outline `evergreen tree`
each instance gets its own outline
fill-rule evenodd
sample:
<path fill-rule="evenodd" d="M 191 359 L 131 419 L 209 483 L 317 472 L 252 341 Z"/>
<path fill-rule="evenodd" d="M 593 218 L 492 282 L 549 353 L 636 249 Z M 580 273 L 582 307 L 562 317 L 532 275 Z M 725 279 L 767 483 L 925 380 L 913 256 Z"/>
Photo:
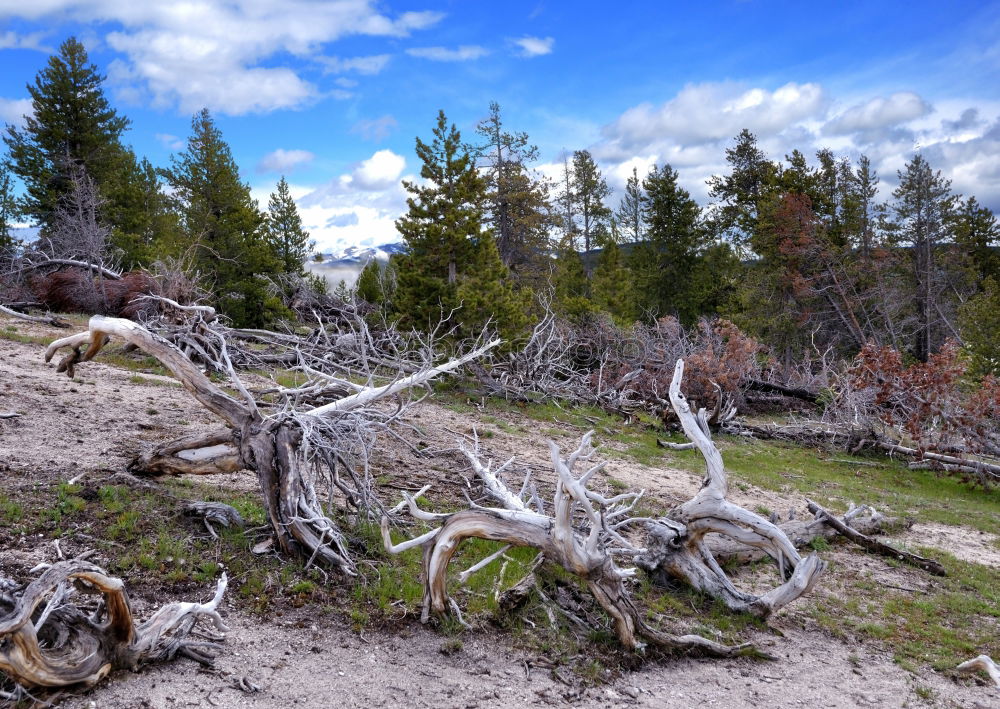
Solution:
<path fill-rule="evenodd" d="M 591 290 L 582 259 L 570 237 L 565 237 L 560 241 L 553 273 L 553 307 L 556 313 L 573 321 L 579 321 L 596 312 L 597 307 L 590 297 Z"/>
<path fill-rule="evenodd" d="M 12 231 L 14 223 L 18 216 L 18 211 L 12 176 L 5 161 L 0 161 L 0 264 L 11 256 L 18 245 Z"/>
<path fill-rule="evenodd" d="M 105 181 L 102 192 L 105 198 L 101 214 L 111 229 L 109 240 L 116 259 L 124 269 L 130 269 L 147 265 L 159 255 L 176 250 L 182 242 L 178 214 L 173 210 L 170 198 L 164 193 L 157 171 L 147 159 L 138 160 L 131 149 L 122 149 L 117 158 L 118 170 Z"/>
<path fill-rule="evenodd" d="M 544 269 L 545 254 L 548 248 L 548 229 L 553 223 L 552 209 L 548 197 L 548 186 L 545 180 L 533 174 L 527 164 L 537 159 L 537 147 L 530 144 L 526 132 L 511 133 L 504 130 L 499 104 L 491 102 L 489 116 L 477 125 L 476 132 L 485 140 L 482 144 L 468 147 L 470 151 L 484 167 L 487 181 L 486 222 L 493 232 L 499 254 L 503 262 L 521 281 L 538 282 Z"/>
<path fill-rule="evenodd" d="M 990 278 L 1000 283 L 1000 227 L 996 217 L 990 209 L 981 206 L 973 196 L 962 202 L 953 215 L 952 224 L 955 242 L 968 257 L 977 282 Z"/>
<path fill-rule="evenodd" d="M 914 290 L 914 308 L 917 324 L 913 355 L 924 362 L 946 338 L 946 331 L 942 309 L 944 304 L 942 295 L 947 284 L 944 274 L 943 264 L 939 262 L 939 253 L 947 236 L 946 231 L 954 201 L 949 181 L 933 170 L 922 156 L 918 154 L 898 173 L 899 185 L 893 193 L 894 200 L 893 207 L 899 237 L 911 253 L 911 273 Z"/>
<path fill-rule="evenodd" d="M 23 130 L 9 125 L 4 139 L 9 149 L 12 171 L 24 182 L 25 192 L 20 204 L 23 212 L 44 230 L 50 227 L 59 199 L 71 189 L 69 170 L 70 165 L 81 165 L 101 192 L 119 167 L 123 150 L 120 140 L 129 120 L 117 114 L 107 101 L 102 88 L 104 78 L 89 61 L 84 45 L 72 37 L 62 43 L 57 54 L 50 57 L 47 66 L 27 88 L 32 100 L 32 114 L 25 117 Z"/>
<path fill-rule="evenodd" d="M 712 289 L 721 279 L 707 270 L 704 256 L 712 241 L 700 219 L 700 209 L 687 191 L 678 185 L 678 174 L 668 165 L 652 168 L 643 183 L 645 199 L 642 205 L 642 220 L 646 226 L 646 241 L 633 249 L 631 264 L 640 309 L 656 316 L 673 314 L 686 325 L 694 324 L 700 316 L 708 314 L 707 302 L 713 300 Z"/>
<path fill-rule="evenodd" d="M 266 226 L 272 249 L 280 261 L 283 272 L 303 275 L 303 265 L 316 243 L 309 240 L 309 233 L 305 231 L 296 205 L 290 194 L 288 183 L 282 175 L 279 181 L 275 192 L 270 194 Z"/>
<path fill-rule="evenodd" d="M 981 285 L 981 290 L 961 307 L 960 316 L 961 330 L 965 348 L 971 357 L 971 370 L 973 374 L 982 375 L 992 374 L 1000 377 L 1000 282 L 992 278 L 987 278 Z"/>
<path fill-rule="evenodd" d="M 355 292 L 358 298 L 368 303 L 376 305 L 384 305 L 388 300 L 383 277 L 383 270 L 377 260 L 372 257 L 361 271 L 355 286 Z"/>
<path fill-rule="evenodd" d="M 182 225 L 191 243 L 197 245 L 197 261 L 203 272 L 215 275 L 214 291 L 221 309 L 240 326 L 259 326 L 276 316 L 280 305 L 268 298 L 265 285 L 258 276 L 280 272 L 281 266 L 268 241 L 263 216 L 251 196 L 249 186 L 240 181 L 237 167 L 230 150 L 206 108 L 194 116 L 186 150 L 171 159 L 172 167 L 163 173 L 172 188 L 181 215 Z"/>
<path fill-rule="evenodd" d="M 579 220 L 579 232 L 583 238 L 584 253 L 589 253 L 593 247 L 598 246 L 609 230 L 608 221 L 612 212 L 604 203 L 604 199 L 609 196 L 611 191 L 588 150 L 582 150 L 573 152 L 572 192 Z"/>
<path fill-rule="evenodd" d="M 725 176 L 714 176 L 708 180 L 710 197 L 719 202 L 714 215 L 713 231 L 720 235 L 725 235 L 736 248 L 745 254 L 753 249 L 753 240 L 758 231 L 758 218 L 760 204 L 767 195 L 777 172 L 777 167 L 767 159 L 753 134 L 745 129 L 736 137 L 736 144 L 725 153 L 732 172 Z"/>
<path fill-rule="evenodd" d="M 416 138 L 416 151 L 422 162 L 421 177 L 427 182 L 423 185 L 406 182 L 408 211 L 395 223 L 407 246 L 407 251 L 398 258 L 396 287 L 393 306 L 403 325 L 422 329 L 433 328 L 441 318 L 454 312 L 460 326 L 460 335 L 472 335 L 487 323 L 487 311 L 499 333 L 508 338 L 514 335 L 523 322 L 526 299 L 515 291 L 499 258 L 491 232 L 482 225 L 483 206 L 486 199 L 486 182 L 478 172 L 454 125 L 449 126 L 444 112 L 440 110 L 430 145 Z M 489 294 L 492 302 L 481 301 L 478 293 Z"/>
<path fill-rule="evenodd" d="M 601 252 L 592 282 L 593 301 L 598 307 L 612 315 L 616 320 L 624 324 L 633 321 L 636 316 L 634 284 L 620 249 L 615 239 L 609 239 Z"/>
<path fill-rule="evenodd" d="M 615 215 L 615 223 L 623 240 L 627 243 L 637 243 L 645 239 L 645 225 L 643 219 L 643 205 L 645 198 L 636 168 L 634 166 L 632 175 L 627 179 L 624 194 Z"/>

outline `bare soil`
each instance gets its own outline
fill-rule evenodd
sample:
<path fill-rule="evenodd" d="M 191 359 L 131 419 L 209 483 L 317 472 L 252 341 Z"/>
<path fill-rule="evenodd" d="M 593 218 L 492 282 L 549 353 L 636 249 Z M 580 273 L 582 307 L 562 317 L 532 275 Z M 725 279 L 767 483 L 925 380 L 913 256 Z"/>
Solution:
<path fill-rule="evenodd" d="M 843 707 L 1000 707 L 1000 691 L 974 679 L 959 679 L 925 669 L 917 676 L 895 664 L 890 653 L 851 640 L 832 638 L 811 619 L 807 597 L 769 621 L 775 632 L 752 636 L 781 662 L 676 658 L 646 662 L 640 669 L 594 683 L 554 670 L 545 658 L 515 646 L 510 638 L 491 629 L 463 634 L 461 649 L 445 655 L 445 636 L 407 620 L 391 631 L 352 631 L 348 623 L 306 607 L 265 620 L 232 606 L 226 612 L 232 631 L 214 669 L 207 671 L 186 660 L 145 668 L 140 673 L 118 672 L 92 690 L 61 698 L 68 707 L 286 707 L 373 706 L 456 707 L 546 705 L 682 707 Z M 0 483 L 5 491 L 23 493 L 81 476 L 97 486 L 123 472 L 133 454 L 157 442 L 202 430 L 216 423 L 172 380 L 145 372 L 138 375 L 159 385 L 134 381 L 135 373 L 97 362 L 82 365 L 73 381 L 42 362 L 43 346 L 0 339 L 0 412 L 21 412 L 20 418 L 0 420 Z M 462 483 L 462 464 L 452 454 L 457 436 L 477 427 L 484 447 L 498 461 L 515 454 L 545 485 L 550 437 L 564 447 L 575 446 L 583 430 L 553 423 L 543 434 L 538 423 L 514 413 L 490 413 L 507 424 L 499 427 L 475 412 L 458 413 L 428 400 L 413 410 L 407 439 L 442 454 L 431 459 L 389 439 L 376 462 L 389 487 L 417 488 L 429 481 L 443 488 Z M 836 577 L 861 575 L 895 587 L 918 589 L 929 581 L 919 570 L 890 567 L 878 559 L 837 547 L 823 554 L 835 561 L 834 570 L 821 580 L 817 595 L 846 592 Z M 615 456 L 607 467 L 605 481 L 619 480 L 669 504 L 687 499 L 700 485 L 700 477 L 684 471 L 655 469 Z M 905 535 L 975 561 L 1000 566 L 996 536 L 945 525 L 923 525 Z M 56 551 L 50 540 L 17 538 L 0 529 L 0 574 L 22 578 L 35 563 L 54 560 Z M 801 499 L 755 488 L 732 491 L 733 501 L 751 508 L 761 504 L 779 510 L 804 507 Z M 126 581 L 140 617 L 163 602 L 196 598 L 174 598 Z M 66 332 L 0 317 L 0 328 L 12 325 L 22 334 L 60 336 Z M 237 474 L 212 480 L 217 485 L 253 488 L 253 476 Z M 250 693 L 236 686 L 244 678 L 260 689 Z"/>

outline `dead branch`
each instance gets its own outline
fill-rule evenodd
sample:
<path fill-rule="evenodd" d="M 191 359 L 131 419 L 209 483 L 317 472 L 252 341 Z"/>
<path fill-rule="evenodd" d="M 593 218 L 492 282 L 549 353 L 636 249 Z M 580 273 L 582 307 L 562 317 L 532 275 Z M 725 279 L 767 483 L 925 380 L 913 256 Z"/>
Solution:
<path fill-rule="evenodd" d="M 660 519 L 648 522 L 649 537 L 646 551 L 636 558 L 637 565 L 661 580 L 667 577 L 682 580 L 697 589 L 722 600 L 730 608 L 765 617 L 812 589 L 825 565 L 815 553 L 803 560 L 785 533 L 771 522 L 750 511 L 727 501 L 728 483 L 721 455 L 711 439 L 707 418 L 702 412 L 694 413 L 680 389 L 684 370 L 684 360 L 677 360 L 670 388 L 670 401 L 685 433 L 704 456 L 707 466 L 706 478 L 699 492 L 690 500 Z M 776 561 L 783 584 L 760 596 L 741 591 L 733 585 L 705 542 L 705 535 L 715 533 L 741 544 L 762 550 Z"/>
<path fill-rule="evenodd" d="M 159 360 L 198 402 L 225 422 L 229 431 L 208 433 L 171 442 L 139 458 L 132 469 L 155 473 L 215 473 L 247 468 L 256 472 L 262 491 L 264 506 L 278 544 L 283 552 L 304 556 L 308 564 L 321 563 L 353 575 L 354 566 L 347 551 L 345 537 L 332 518 L 334 493 L 343 492 L 349 504 L 369 515 L 380 509 L 367 468 L 367 457 L 377 432 L 388 430 L 406 408 L 402 401 L 394 411 L 377 405 L 382 401 L 426 384 L 441 374 L 452 372 L 498 345 L 500 340 L 492 340 L 459 357 L 439 365 L 427 363 L 416 372 L 383 385 L 354 385 L 349 394 L 312 408 L 298 408 L 299 400 L 289 397 L 281 408 L 264 418 L 257 403 L 236 373 L 222 332 L 208 330 L 217 341 L 218 360 L 241 399 L 234 398 L 217 386 L 174 344 L 137 323 L 122 319 L 94 316 L 87 331 L 55 341 L 46 351 L 46 362 L 60 350 L 69 349 L 56 370 L 73 374 L 74 367 L 93 358 L 111 337 L 118 337 Z M 335 385 L 324 379 L 313 394 L 321 396 Z M 360 457 L 364 471 L 359 474 L 348 460 Z M 200 310 L 196 316 L 208 327 Z"/>
<path fill-rule="evenodd" d="M 863 534 L 843 523 L 814 502 L 808 500 L 808 510 L 835 529 L 838 533 L 866 549 L 880 555 L 904 561 L 939 576 L 946 576 L 947 572 L 941 564 L 935 560 L 922 557 L 893 547 Z"/>
<path fill-rule="evenodd" d="M 975 658 L 964 662 L 957 666 L 957 670 L 961 672 L 971 672 L 980 670 L 986 672 L 996 686 L 1000 687 L 1000 668 L 988 655 L 980 655 Z"/>
<path fill-rule="evenodd" d="M 220 579 L 213 599 L 207 603 L 173 603 L 163 607 L 144 623 L 136 626 L 123 582 L 90 563 L 78 559 L 58 562 L 48 567 L 39 578 L 19 590 L 0 595 L 0 671 L 20 686 L 28 688 L 54 688 L 74 685 L 91 686 L 117 668 L 137 669 L 141 665 L 182 655 L 210 665 L 222 635 L 207 635 L 203 629 L 198 632 L 209 641 L 191 639 L 192 632 L 199 620 L 208 619 L 221 634 L 228 630 L 217 611 L 227 585 L 225 573 Z M 19 588 L 17 584 L 9 582 L 0 587 Z M 87 597 L 101 596 L 97 604 Z"/>
<path fill-rule="evenodd" d="M 47 314 L 44 316 L 33 316 L 29 314 L 19 312 L 0 303 L 0 312 L 25 321 L 41 323 L 60 328 L 66 328 L 70 327 L 70 323 L 52 314 Z"/>

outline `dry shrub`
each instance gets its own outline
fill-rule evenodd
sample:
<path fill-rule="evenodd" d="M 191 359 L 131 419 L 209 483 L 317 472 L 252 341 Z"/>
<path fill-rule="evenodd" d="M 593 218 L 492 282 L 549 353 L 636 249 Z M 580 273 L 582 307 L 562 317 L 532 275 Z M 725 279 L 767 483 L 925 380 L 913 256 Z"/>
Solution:
<path fill-rule="evenodd" d="M 663 409 L 666 414 L 673 410 L 665 403 L 676 360 L 685 359 L 685 393 L 695 406 L 711 409 L 717 405 L 720 394 L 732 404 L 741 404 L 746 383 L 758 373 L 758 356 L 762 346 L 729 321 L 702 319 L 697 326 L 685 329 L 675 317 L 663 317 L 650 326 L 637 323 L 629 330 L 621 330 L 608 320 L 590 330 L 585 338 L 589 349 L 601 355 L 593 358 L 600 366 L 591 366 L 588 378 L 592 388 L 606 387 L 631 373 L 638 372 L 628 385 L 638 398 Z"/>
<path fill-rule="evenodd" d="M 994 454 L 1000 452 L 1000 382 L 992 375 L 977 380 L 968 378 L 968 364 L 956 342 L 948 341 L 939 352 L 931 356 L 927 362 L 904 366 L 902 354 L 889 347 L 880 347 L 870 344 L 863 348 L 848 372 L 848 386 L 862 395 L 855 398 L 870 401 L 870 415 L 904 433 L 922 450 L 957 450 L 975 453 L 984 452 Z"/>
<path fill-rule="evenodd" d="M 131 272 L 116 280 L 97 278 L 84 271 L 75 269 L 57 271 L 32 279 L 32 289 L 36 299 L 53 312 L 76 312 L 116 316 L 136 319 L 140 313 L 155 309 L 155 305 L 141 300 L 140 296 L 159 293 L 157 282 L 145 272 Z"/>

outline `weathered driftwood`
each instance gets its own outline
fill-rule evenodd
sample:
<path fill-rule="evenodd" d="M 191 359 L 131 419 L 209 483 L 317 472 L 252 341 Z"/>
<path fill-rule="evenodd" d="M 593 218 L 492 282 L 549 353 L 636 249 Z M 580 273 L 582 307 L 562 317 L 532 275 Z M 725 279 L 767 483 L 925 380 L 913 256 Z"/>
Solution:
<path fill-rule="evenodd" d="M 658 580 L 677 579 L 724 602 L 730 608 L 765 617 L 807 592 L 814 586 L 825 565 L 815 553 L 803 559 L 785 533 L 768 520 L 727 500 L 728 482 L 721 455 L 712 441 L 707 417 L 700 411 L 696 416 L 680 389 L 684 368 L 683 360 L 677 360 L 670 388 L 670 401 L 685 433 L 703 455 L 707 465 L 706 477 L 700 490 L 694 497 L 660 519 L 647 521 L 649 536 L 646 552 L 636 557 L 636 564 Z M 741 544 L 761 550 L 776 560 L 781 579 L 786 581 L 774 589 L 760 596 L 739 590 L 734 586 L 706 544 L 705 536 L 713 532 Z"/>
<path fill-rule="evenodd" d="M 232 506 L 218 502 L 195 501 L 186 505 L 183 510 L 186 515 L 200 519 L 213 539 L 219 538 L 212 524 L 218 524 L 227 528 L 231 526 L 242 527 L 246 524 L 239 512 Z"/>
<path fill-rule="evenodd" d="M 957 670 L 961 672 L 967 672 L 982 671 L 986 672 L 996 686 L 1000 687 L 1000 668 L 988 655 L 980 655 L 975 658 L 964 662 L 957 666 Z"/>
<path fill-rule="evenodd" d="M 693 499 L 663 519 L 634 518 L 630 513 L 645 492 L 624 493 L 607 499 L 586 485 L 603 464 L 577 470 L 593 456 L 592 432 L 585 435 L 578 449 L 564 457 L 555 443 L 549 442 L 552 465 L 557 477 L 551 516 L 541 512 L 537 501 L 533 510 L 524 500 L 531 489 L 527 482 L 516 495 L 502 481 L 499 474 L 510 467 L 513 458 L 494 470 L 480 462 L 477 450 L 462 449 L 487 494 L 499 507 L 483 507 L 473 504 L 471 509 L 445 515 L 422 511 L 412 498 L 406 497 L 410 514 L 420 520 L 441 522 L 438 528 L 410 540 L 393 545 L 386 516 L 382 520 L 383 542 L 392 554 L 419 546 L 423 549 L 424 587 L 423 619 L 457 610 L 447 593 L 447 565 L 463 540 L 472 537 L 537 548 L 549 560 L 585 580 L 597 603 L 612 617 L 620 643 L 630 648 L 640 645 L 640 639 L 678 649 L 695 650 L 717 655 L 731 655 L 747 649 L 727 647 L 697 637 L 668 635 L 649 626 L 625 586 L 637 569 L 619 566 L 616 559 L 625 557 L 657 576 L 668 574 L 723 600 L 730 607 L 766 616 L 811 589 L 825 566 L 815 554 L 803 560 L 785 534 L 769 521 L 726 501 L 726 479 L 720 455 L 708 436 L 708 415 L 695 416 L 680 391 L 684 363 L 678 360 L 671 389 L 671 401 L 684 429 L 708 461 L 708 475 L 704 487 Z M 742 544 L 765 550 L 777 559 L 783 575 L 786 563 L 791 577 L 768 594 L 757 596 L 736 590 L 710 552 L 703 538 L 714 531 Z M 627 528 L 645 522 L 650 532 L 646 547 L 638 547 L 627 535 Z M 510 601 L 520 600 L 525 588 Z M 483 565 L 481 561 L 462 576 Z"/>
<path fill-rule="evenodd" d="M 38 579 L 25 586 L 0 577 L 0 671 L 23 688 L 55 688 L 73 685 L 92 686 L 116 668 L 137 669 L 139 665 L 183 655 L 204 664 L 211 664 L 220 635 L 209 636 L 203 628 L 198 631 L 199 640 L 192 637 L 193 628 L 202 619 L 208 619 L 217 631 L 224 633 L 228 630 L 217 610 L 227 586 L 226 575 L 219 580 L 214 597 L 207 603 L 173 603 L 163 607 L 145 622 L 137 625 L 132 614 L 127 593 L 121 580 L 107 575 L 101 568 L 82 560 L 67 560 L 49 566 Z M 103 597 L 96 604 L 85 596 L 97 594 Z"/>
<path fill-rule="evenodd" d="M 25 321 L 45 324 L 56 327 L 63 328 L 71 327 L 69 322 L 52 314 L 47 314 L 43 316 L 35 316 L 20 312 L 4 305 L 0 304 L 0 312 Z"/>
<path fill-rule="evenodd" d="M 843 523 L 814 502 L 808 501 L 808 509 L 820 519 L 834 528 L 840 534 L 866 549 L 880 555 L 904 561 L 939 576 L 946 576 L 947 572 L 939 562 L 908 552 L 901 550 L 865 535 Z"/>
<path fill-rule="evenodd" d="M 817 539 L 831 540 L 841 534 L 834 527 L 826 522 L 825 518 L 793 519 L 790 514 L 788 520 L 777 525 L 798 550 L 811 545 Z M 911 526 L 911 521 L 900 518 L 887 518 L 869 506 L 863 505 L 858 507 L 853 506 L 841 519 L 842 523 L 863 534 L 868 535 L 888 533 L 888 531 Z M 765 558 L 769 555 L 761 548 L 749 547 L 734 540 L 717 535 L 710 535 L 705 539 L 708 549 L 720 564 L 736 563 L 745 564 Z"/>
<path fill-rule="evenodd" d="M 211 473 L 245 469 L 256 471 L 262 492 L 264 507 L 278 545 L 285 553 L 302 555 L 311 563 L 323 563 L 350 575 L 355 567 L 346 549 L 345 538 L 321 503 L 313 482 L 317 470 L 326 466 L 333 487 L 341 488 L 355 504 L 366 494 L 362 484 L 352 490 L 340 483 L 340 469 L 354 475 L 340 449 L 369 434 L 362 428 L 371 420 L 391 421 L 399 412 L 384 415 L 371 407 L 377 401 L 426 384 L 440 374 L 451 372 L 499 344 L 496 339 L 464 355 L 440 365 L 430 366 L 381 386 L 352 385 L 352 393 L 318 407 L 303 410 L 289 409 L 264 417 L 255 400 L 237 376 L 228 357 L 224 339 L 219 344 L 219 355 L 240 398 L 235 398 L 213 383 L 177 346 L 133 321 L 94 315 L 87 331 L 52 342 L 46 352 L 46 362 L 61 350 L 68 350 L 56 369 L 73 375 L 75 365 L 92 359 L 113 336 L 159 360 L 199 403 L 221 419 L 229 430 L 225 433 L 215 432 L 170 443 L 143 457 L 135 468 L 158 473 Z"/>

